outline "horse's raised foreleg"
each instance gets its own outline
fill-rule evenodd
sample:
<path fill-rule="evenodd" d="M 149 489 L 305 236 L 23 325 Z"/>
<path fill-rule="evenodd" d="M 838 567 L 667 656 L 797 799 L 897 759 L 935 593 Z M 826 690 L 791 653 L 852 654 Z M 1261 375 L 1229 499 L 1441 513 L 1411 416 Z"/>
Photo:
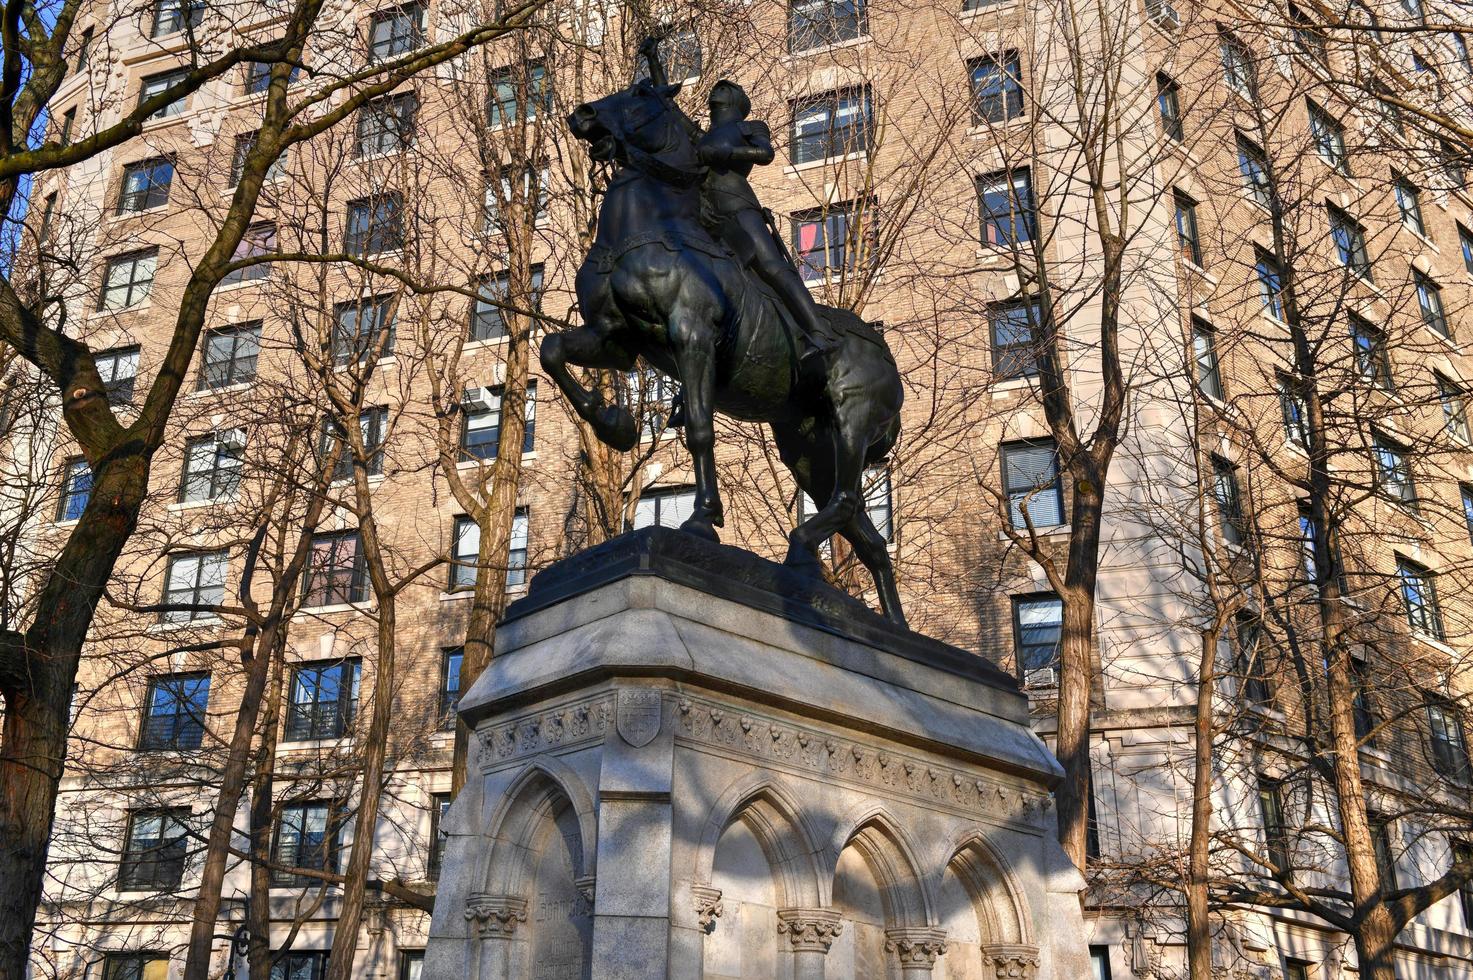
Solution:
<path fill-rule="evenodd" d="M 714 455 L 715 367 L 713 315 L 679 314 L 673 315 L 669 333 L 674 348 L 681 381 L 685 415 L 684 433 L 686 445 L 691 455 L 695 484 L 695 500 L 692 514 L 682 525 L 682 530 L 714 541 L 719 540 L 715 528 L 724 524 L 723 507 L 718 488 Z"/>
<path fill-rule="evenodd" d="M 639 435 L 638 424 L 628 411 L 617 405 L 607 405 L 596 391 L 590 391 L 575 379 L 567 368 L 569 364 L 598 369 L 629 371 L 635 366 L 635 356 L 609 338 L 608 333 L 584 327 L 547 334 L 540 347 L 540 360 L 543 368 L 563 392 L 579 416 L 589 423 L 603 442 L 620 451 L 627 452 L 637 444 Z"/>

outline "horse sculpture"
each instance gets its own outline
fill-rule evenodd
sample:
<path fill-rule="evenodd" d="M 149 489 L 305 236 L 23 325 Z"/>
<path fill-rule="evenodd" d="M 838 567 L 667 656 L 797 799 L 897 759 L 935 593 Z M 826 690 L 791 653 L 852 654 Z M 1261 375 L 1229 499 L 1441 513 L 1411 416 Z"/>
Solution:
<path fill-rule="evenodd" d="M 567 120 L 573 135 L 589 144 L 592 159 L 609 163 L 614 171 L 599 212 L 597 238 L 576 277 L 575 288 L 584 326 L 547 335 L 540 348 L 541 364 L 602 441 L 621 452 L 631 450 L 640 438 L 637 422 L 622 406 L 608 405 L 571 375 L 569 365 L 629 372 L 641 358 L 682 385 L 685 442 L 694 460 L 694 510 L 680 529 L 715 542 L 724 518 L 714 457 L 714 413 L 770 424 L 782 461 L 812 500 L 827 503 L 790 533 L 787 565 L 818 574 L 818 545 L 840 533 L 874 577 L 884 615 L 901 626 L 905 623 L 886 542 L 866 513 L 861 482 L 865 468 L 884 460 L 897 439 L 903 391 L 895 361 L 879 331 L 850 311 L 822 306 L 820 312 L 839 341 L 818 380 L 804 378 L 789 319 L 776 296 L 700 223 L 702 167 L 685 121 L 671 98 L 680 88 L 644 80 L 608 97 L 578 106 Z"/>

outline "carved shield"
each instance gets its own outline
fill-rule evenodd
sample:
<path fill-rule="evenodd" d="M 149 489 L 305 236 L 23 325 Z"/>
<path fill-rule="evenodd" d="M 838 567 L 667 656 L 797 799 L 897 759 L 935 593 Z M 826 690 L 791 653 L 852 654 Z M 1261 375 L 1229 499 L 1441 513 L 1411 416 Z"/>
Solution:
<path fill-rule="evenodd" d="M 661 722 L 661 699 L 658 690 L 642 689 L 623 689 L 618 692 L 616 718 L 616 728 L 621 737 L 633 747 L 642 747 L 650 743 L 659 733 Z"/>

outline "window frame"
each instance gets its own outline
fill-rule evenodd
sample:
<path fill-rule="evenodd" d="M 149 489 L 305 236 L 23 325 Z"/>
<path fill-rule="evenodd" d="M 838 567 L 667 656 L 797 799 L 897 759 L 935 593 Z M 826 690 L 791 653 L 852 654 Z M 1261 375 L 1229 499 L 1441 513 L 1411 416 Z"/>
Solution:
<path fill-rule="evenodd" d="M 1235 131 L 1235 147 L 1237 152 L 1239 173 L 1242 178 L 1248 198 L 1251 202 L 1271 212 L 1273 208 L 1274 194 L 1269 175 L 1269 159 L 1265 150 L 1256 142 L 1248 137 L 1240 131 Z"/>
<path fill-rule="evenodd" d="M 997 52 L 972 58 L 967 61 L 968 78 L 972 102 L 972 126 L 1003 125 L 1026 116 L 1026 103 L 1020 52 L 1016 49 L 1008 48 Z"/>
<path fill-rule="evenodd" d="M 167 155 L 159 155 L 127 163 L 123 166 L 117 202 L 114 211 L 115 215 L 137 214 L 167 206 L 175 173 L 174 159 Z M 130 182 L 141 176 L 142 187 L 130 187 Z M 158 179 L 160 172 L 165 174 L 163 180 Z"/>
<path fill-rule="evenodd" d="M 1020 297 L 987 305 L 987 315 L 992 367 L 994 381 L 1007 381 L 1038 376 L 1040 372 L 1040 362 L 1045 353 L 1041 348 L 1039 334 L 1042 323 L 1042 302 L 1036 297 Z M 1027 338 L 1023 340 L 1012 339 L 1005 342 L 999 337 L 999 326 L 1004 323 L 1015 328 L 1020 325 L 1026 328 Z M 1020 310 L 1024 313 L 1021 323 L 1015 317 Z"/>
<path fill-rule="evenodd" d="M 410 91 L 385 95 L 367 101 L 357 110 L 354 122 L 353 156 L 359 160 L 402 153 L 412 149 L 416 143 L 417 112 L 419 107 L 416 93 Z"/>
<path fill-rule="evenodd" d="M 60 490 L 56 515 L 56 522 L 65 522 L 79 520 L 89 501 L 92 487 L 92 476 L 89 464 L 84 456 L 73 456 L 64 460 L 61 469 Z M 85 477 L 85 487 L 77 486 L 82 482 Z"/>
<path fill-rule="evenodd" d="M 1427 238 L 1427 229 L 1424 215 L 1421 206 L 1421 189 L 1411 182 L 1405 174 L 1393 173 L 1393 194 L 1397 208 L 1401 225 L 1421 238 Z"/>
<path fill-rule="evenodd" d="M 426 5 L 416 0 L 378 9 L 369 14 L 365 41 L 368 64 L 380 64 L 416 50 L 426 44 Z M 387 32 L 383 37 L 379 37 L 380 28 L 387 26 Z M 401 25 L 408 26 L 401 31 Z"/>
<path fill-rule="evenodd" d="M 201 347 L 201 362 L 196 391 L 213 391 L 251 383 L 256 380 L 264 323 L 260 320 L 249 320 L 212 329 L 205 332 Z M 210 360 L 212 342 L 229 338 L 229 355 L 223 360 Z M 254 347 L 254 352 L 242 354 L 242 350 Z M 219 382 L 212 381 L 212 370 Z M 223 378 L 219 371 L 223 364 Z"/>
<path fill-rule="evenodd" d="M 170 556 L 166 566 L 162 603 L 166 605 L 188 605 L 202 607 L 219 606 L 224 600 L 224 584 L 228 574 L 229 554 L 228 549 L 204 549 L 176 552 Z M 219 618 L 219 611 L 206 608 L 183 610 L 164 610 L 160 612 L 160 623 L 180 625 L 204 621 L 213 622 Z M 175 582 L 175 570 L 182 562 L 196 561 L 193 577 L 188 585 L 180 586 Z M 219 583 L 208 582 L 209 574 L 217 567 L 219 572 Z"/>
<path fill-rule="evenodd" d="M 149 300 L 156 280 L 160 249 L 156 245 L 110 256 L 105 260 L 97 305 L 98 312 L 119 313 L 139 308 Z M 126 281 L 120 284 L 114 283 L 114 270 L 123 267 L 126 262 L 129 270 Z M 123 289 L 125 302 L 121 305 L 116 305 L 108 298 L 119 289 Z M 139 271 L 146 263 L 148 267 L 148 274 L 145 279 L 139 275 Z"/>
<path fill-rule="evenodd" d="M 1473 775 L 1473 767 L 1470 762 L 1466 729 L 1456 704 L 1440 694 L 1425 692 L 1424 697 L 1424 709 L 1428 725 L 1429 759 L 1434 770 L 1444 776 L 1462 783 L 1468 782 Z"/>
<path fill-rule="evenodd" d="M 282 743 L 343 739 L 350 736 L 359 711 L 362 665 L 360 657 L 346 657 L 337 659 L 296 662 L 291 664 L 286 709 L 283 713 Z M 322 698 L 326 679 L 333 673 L 337 675 L 333 682 L 336 695 L 330 702 Z M 299 691 L 311 691 L 310 701 L 299 698 Z M 308 675 L 316 676 L 310 687 L 305 686 Z M 342 696 L 346 685 L 347 697 Z"/>
<path fill-rule="evenodd" d="M 1356 371 L 1364 381 L 1386 392 L 1395 391 L 1390 360 L 1388 339 L 1384 330 L 1364 318 L 1352 313 L 1349 317 L 1353 351 L 1356 363 Z"/>
<path fill-rule="evenodd" d="M 144 76 L 140 81 L 138 105 L 141 105 L 151 98 L 162 94 L 186 79 L 189 70 L 180 68 Z M 171 118 L 184 114 L 190 94 L 186 93 L 148 116 L 145 121 L 153 121 Z"/>
<path fill-rule="evenodd" d="M 329 346 L 331 359 L 336 367 L 366 363 L 372 355 L 377 361 L 393 356 L 396 335 L 398 297 L 393 292 L 364 296 L 336 303 Z M 353 331 L 350 335 L 343 327 L 345 314 L 352 312 Z M 365 311 L 371 315 L 371 329 L 366 335 L 362 328 Z"/>
<path fill-rule="evenodd" d="M 1315 101 L 1310 98 L 1307 102 L 1311 136 L 1318 156 L 1334 172 L 1351 179 L 1353 175 L 1346 143 L 1344 126 Z"/>
<path fill-rule="evenodd" d="M 212 677 L 208 671 L 193 671 L 156 676 L 148 680 L 135 750 L 141 752 L 198 750 L 202 745 L 208 729 L 209 696 Z M 162 714 L 157 713 L 162 695 L 175 710 Z M 160 718 L 167 720 L 168 733 L 157 732 Z M 184 685 L 204 683 L 192 690 L 186 690 Z"/>
<path fill-rule="evenodd" d="M 790 100 L 790 164 L 796 166 L 868 153 L 873 140 L 873 102 L 871 89 L 867 84 L 834 88 L 826 92 Z M 811 113 L 823 109 L 822 131 L 805 131 L 800 123 L 804 113 Z M 845 114 L 846 106 L 855 121 L 842 126 L 838 125 L 839 118 Z"/>
<path fill-rule="evenodd" d="M 682 511 L 681 504 L 686 504 L 685 511 L 693 510 L 695 499 L 695 487 L 690 485 L 648 487 L 642 489 L 636 502 L 634 511 L 630 521 L 630 529 L 639 529 L 647 527 L 679 528 L 679 523 L 665 523 L 663 514 L 668 507 L 675 508 L 674 516 L 679 517 Z M 649 502 L 654 512 L 653 520 L 645 523 L 641 523 L 641 505 Z"/>
<path fill-rule="evenodd" d="M 1010 596 L 1013 634 L 1013 652 L 1017 677 L 1021 683 L 1028 683 L 1028 675 L 1035 671 L 1049 669 L 1057 670 L 1060 662 L 1063 624 L 1063 605 L 1061 597 L 1055 592 L 1044 591 Z M 1045 644 L 1036 642 L 1030 643 L 1025 641 L 1025 629 L 1057 629 L 1057 634 L 1052 643 L 1052 653 L 1047 663 L 1036 663 L 1029 652 L 1044 650 Z M 1056 628 L 1051 621 L 1040 624 L 1024 625 L 1024 606 L 1057 608 L 1058 617 Z"/>
<path fill-rule="evenodd" d="M 465 409 L 461 412 L 461 435 L 459 445 L 462 462 L 478 461 L 484 463 L 493 461 L 499 456 L 500 431 L 505 388 L 500 385 L 486 389 L 494 400 L 494 408 L 472 411 Z M 524 413 L 524 434 L 521 454 L 525 456 L 535 451 L 536 402 L 537 382 L 534 377 L 526 382 Z M 476 446 L 485 446 L 485 453 L 473 451 L 470 439 L 472 431 L 489 430 L 495 434 L 483 442 L 478 439 Z M 489 420 L 473 430 L 473 423 L 481 419 Z"/>
<path fill-rule="evenodd" d="M 1335 246 L 1339 263 L 1363 281 L 1369 283 L 1373 282 L 1372 265 L 1368 251 L 1365 226 L 1348 212 L 1331 203 L 1325 202 L 1331 231 L 1332 242 Z"/>
<path fill-rule="evenodd" d="M 1418 499 L 1415 476 L 1412 471 L 1408 448 L 1398 440 L 1378 429 L 1372 431 L 1372 457 L 1375 489 L 1386 500 L 1416 510 Z"/>
<path fill-rule="evenodd" d="M 789 0 L 786 22 L 788 53 L 798 54 L 834 46 L 868 36 L 869 32 L 867 0 Z M 800 3 L 816 9 L 823 17 L 799 13 Z M 839 16 L 840 8 L 848 8 L 853 12 L 847 16 Z"/>
<path fill-rule="evenodd" d="M 1446 641 L 1445 628 L 1436 587 L 1436 573 L 1425 566 L 1398 554 L 1396 559 L 1398 587 L 1409 628 L 1414 635 L 1441 643 Z"/>
<path fill-rule="evenodd" d="M 1429 276 L 1413 267 L 1412 275 L 1422 321 L 1426 326 L 1445 339 L 1453 340 L 1453 335 L 1442 298 L 1441 286 Z"/>
<path fill-rule="evenodd" d="M 1011 440 L 999 446 L 999 461 L 1009 524 L 1014 530 L 1025 530 L 1031 521 L 1035 530 L 1054 529 L 1067 526 L 1069 518 L 1063 487 L 1062 469 L 1055 440 L 1051 438 Z M 1010 461 L 1015 452 L 1050 449 L 1053 479 L 1047 484 L 1034 484 L 1025 489 L 1021 486 L 1013 486 L 1014 466 Z M 1036 501 L 1046 499 L 1046 492 L 1051 489 L 1058 520 L 1053 523 L 1040 523 L 1036 518 Z M 1024 519 L 1021 508 L 1026 500 L 1030 512 Z"/>
<path fill-rule="evenodd" d="M 244 463 L 243 450 L 232 447 L 222 437 L 224 431 L 219 430 L 186 440 L 176 500 L 181 503 L 203 503 L 232 498 L 239 486 Z M 207 462 L 201 451 L 207 447 L 213 447 Z"/>
<path fill-rule="evenodd" d="M 978 201 L 982 247 L 994 249 L 1011 249 L 1034 241 L 1038 236 L 1038 209 L 1033 185 L 1031 168 L 1022 167 L 1009 170 L 996 171 L 976 177 L 976 189 Z M 1000 198 L 1005 198 L 1007 207 L 1004 211 L 989 205 L 989 201 L 1000 203 Z"/>
<path fill-rule="evenodd" d="M 1246 549 L 1251 547 L 1253 533 L 1244 505 L 1242 489 L 1238 479 L 1238 466 L 1226 457 L 1214 453 L 1209 455 L 1212 472 L 1211 491 L 1219 518 L 1219 527 L 1225 542 L 1235 547 Z"/>
<path fill-rule="evenodd" d="M 309 557 L 302 574 L 301 609 L 318 609 L 346 605 L 356 605 L 368 601 L 369 586 L 360 533 L 357 527 L 333 532 L 320 532 L 312 535 Z M 325 567 L 317 561 L 320 544 L 327 544 L 327 556 L 333 560 Z M 337 599 L 343 587 L 335 579 L 347 575 L 347 601 Z M 354 542 L 351 555 L 341 555 L 338 545 L 348 541 Z M 346 557 L 351 563 L 344 568 L 341 560 Z M 315 598 L 332 599 L 333 601 L 313 602 Z"/>
<path fill-rule="evenodd" d="M 1260 822 L 1263 826 L 1266 857 L 1278 867 L 1280 876 L 1291 876 L 1294 869 L 1291 848 L 1291 838 L 1286 817 L 1285 781 L 1258 774 L 1256 789 Z"/>
<path fill-rule="evenodd" d="M 494 304 L 495 299 L 509 303 L 510 285 L 510 271 L 504 270 L 481 277 L 477 289 L 477 297 L 471 301 L 468 343 L 481 343 L 499 340 L 508 336 L 502 309 Z M 528 267 L 528 278 L 531 284 L 531 312 L 540 313 L 545 287 L 545 267 L 543 263 L 534 263 Z"/>
<path fill-rule="evenodd" d="M 452 730 L 456 723 L 456 708 L 463 693 L 461 689 L 461 675 L 463 666 L 464 646 L 441 647 L 440 680 L 440 730 Z M 453 672 L 455 685 L 452 690 L 450 683 Z M 452 673 L 452 660 L 454 664 Z"/>
<path fill-rule="evenodd" d="M 793 212 L 790 216 L 792 254 L 800 275 L 806 283 L 822 283 L 836 277 L 842 279 L 865 269 L 877 246 L 876 230 L 872 221 L 866 220 L 872 213 L 873 205 L 852 200 Z M 806 250 L 802 245 L 804 227 L 817 228 L 814 244 Z M 855 216 L 861 217 L 858 236 L 854 232 Z M 813 263 L 811 256 L 821 254 L 822 264 Z"/>
<path fill-rule="evenodd" d="M 1221 404 L 1225 402 L 1226 393 L 1222 378 L 1221 364 L 1216 345 L 1217 333 L 1215 327 L 1203 318 L 1194 314 L 1190 322 L 1193 362 L 1198 390 L 1214 402 Z M 1211 365 L 1204 365 L 1204 359 L 1209 360 Z"/>
<path fill-rule="evenodd" d="M 1468 396 L 1463 387 L 1440 372 L 1434 371 L 1434 378 L 1438 391 L 1439 402 L 1444 416 L 1444 431 L 1454 439 L 1466 444 L 1473 442 L 1473 430 L 1470 426 L 1468 410 Z"/>
<path fill-rule="evenodd" d="M 201 26 L 206 4 L 197 0 L 157 0 L 153 3 L 149 36 L 152 40 L 187 31 L 192 32 Z"/>
<path fill-rule="evenodd" d="M 1167 137 L 1177 143 L 1183 143 L 1185 136 L 1184 118 L 1180 102 L 1180 84 L 1164 72 L 1156 72 L 1157 90 L 1156 102 L 1158 118 Z"/>
<path fill-rule="evenodd" d="M 311 811 L 317 808 L 325 809 L 320 864 L 314 856 L 310 863 L 302 862 L 303 849 L 301 838 L 307 837 L 309 832 L 306 827 L 292 829 L 299 834 L 298 842 L 292 849 L 290 867 L 339 873 L 341 869 L 341 861 L 346 820 L 341 803 L 333 800 L 298 800 L 283 806 L 273 828 L 271 850 L 271 857 L 274 865 L 288 865 L 282 850 L 282 837 L 290 812 L 302 813 L 303 823 L 312 818 Z M 272 868 L 270 874 L 273 884 L 283 887 L 337 887 L 323 880 L 294 874 L 288 871 Z M 302 951 L 292 954 L 314 956 L 325 967 L 327 956 L 325 951 Z"/>
<path fill-rule="evenodd" d="M 188 806 L 142 808 L 128 811 L 123 844 L 113 889 L 119 893 L 142 892 L 165 892 L 177 889 L 182 881 L 188 861 L 189 819 L 193 814 Z M 156 820 L 158 824 L 158 838 L 143 838 L 148 844 L 143 844 L 137 836 L 140 821 Z M 168 836 L 170 830 L 178 832 Z"/>
<path fill-rule="evenodd" d="M 1178 242 L 1178 252 L 1187 261 L 1198 268 L 1205 268 L 1197 215 L 1198 201 L 1174 186 L 1173 199 L 1175 210 L 1174 219 Z"/>

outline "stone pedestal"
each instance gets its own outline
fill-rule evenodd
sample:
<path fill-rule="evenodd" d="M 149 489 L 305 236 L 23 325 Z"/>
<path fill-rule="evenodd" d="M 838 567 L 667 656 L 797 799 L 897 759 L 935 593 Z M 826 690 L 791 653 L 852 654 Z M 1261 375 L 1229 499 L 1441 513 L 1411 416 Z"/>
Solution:
<path fill-rule="evenodd" d="M 554 566 L 539 576 L 498 629 L 494 662 L 461 701 L 460 711 L 475 732 L 466 784 L 444 821 L 447 843 L 425 964 L 426 978 L 570 980 L 893 978 L 1077 980 L 1090 974 L 1078 897 L 1082 881 L 1056 844 L 1049 789 L 1059 776 L 1058 765 L 1027 726 L 1026 703 L 1011 679 L 965 652 L 892 627 L 843 594 L 748 554 L 660 528 L 633 533 Z"/>

